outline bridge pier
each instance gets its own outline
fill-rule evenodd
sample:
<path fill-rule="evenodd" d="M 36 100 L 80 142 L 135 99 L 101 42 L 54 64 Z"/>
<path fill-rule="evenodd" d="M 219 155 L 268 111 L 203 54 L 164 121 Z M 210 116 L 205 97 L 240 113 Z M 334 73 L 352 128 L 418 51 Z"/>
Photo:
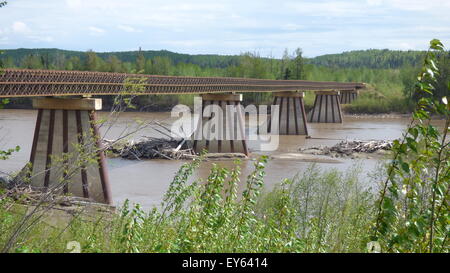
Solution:
<path fill-rule="evenodd" d="M 101 99 L 67 99 L 43 98 L 33 100 L 33 106 L 38 112 L 30 159 L 31 166 L 29 170 L 29 176 L 33 187 L 39 188 L 91 199 L 98 202 L 112 204 L 111 195 L 104 153 L 101 149 L 101 144 L 96 119 L 95 110 L 101 110 Z"/>
<path fill-rule="evenodd" d="M 304 92 L 274 92 L 274 100 L 273 105 L 279 105 L 279 135 L 308 135 L 307 123 L 305 110 L 304 105 L 303 96 L 304 98 Z M 269 130 L 271 130 L 271 119 L 269 119 Z"/>
<path fill-rule="evenodd" d="M 340 100 L 340 91 L 315 91 L 315 100 L 313 109 L 309 113 L 308 118 L 309 122 L 314 123 L 342 123 L 342 114 Z"/>
<path fill-rule="evenodd" d="M 344 90 L 343 92 L 342 90 L 340 96 L 341 100 L 341 104 L 351 104 L 357 97 L 359 93 L 359 91 L 357 90 Z"/>
<path fill-rule="evenodd" d="M 202 94 L 202 103 L 201 114 L 197 123 L 196 129 L 193 135 L 193 148 L 196 153 L 201 153 L 204 149 L 211 153 L 242 153 L 248 155 L 249 153 L 245 133 L 245 118 L 243 108 L 241 104 L 242 98 L 242 94 Z"/>

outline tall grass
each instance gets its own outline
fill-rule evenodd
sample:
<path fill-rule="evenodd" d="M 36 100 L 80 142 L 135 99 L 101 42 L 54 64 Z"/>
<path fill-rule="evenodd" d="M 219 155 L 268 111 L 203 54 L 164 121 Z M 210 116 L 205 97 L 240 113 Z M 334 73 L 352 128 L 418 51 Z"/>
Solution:
<path fill-rule="evenodd" d="M 368 114 L 391 113 L 409 113 L 413 107 L 412 102 L 403 95 L 402 87 L 395 84 L 390 84 L 370 85 L 368 84 L 366 89 L 363 90 L 355 101 L 347 105 L 343 105 L 343 110 L 348 113 L 355 114 L 362 114 L 360 113 Z"/>
<path fill-rule="evenodd" d="M 354 170 L 344 174 L 335 170 L 325 172 L 313 166 L 293 179 L 283 181 L 269 193 L 262 193 L 265 161 L 265 157 L 254 163 L 254 170 L 247 178 L 244 189 L 240 194 L 238 190 L 240 168 L 238 163 L 231 170 L 214 165 L 206 181 L 196 181 L 189 183 L 192 174 L 201 162 L 197 160 L 182 166 L 174 178 L 164 198 L 161 208 L 146 212 L 138 205 L 131 206 L 128 201 L 113 215 L 99 213 L 93 218 L 88 218 L 82 215 L 66 221 L 55 222 L 52 216 L 36 218 L 36 222 L 27 232 L 20 235 L 12 250 L 19 252 L 65 252 L 68 241 L 78 241 L 83 252 L 364 252 L 372 212 L 373 196 L 356 175 Z M 0 246 L 6 243 L 15 225 L 27 211 L 23 207 L 19 208 L 11 201 L 4 199 L 0 207 Z"/>

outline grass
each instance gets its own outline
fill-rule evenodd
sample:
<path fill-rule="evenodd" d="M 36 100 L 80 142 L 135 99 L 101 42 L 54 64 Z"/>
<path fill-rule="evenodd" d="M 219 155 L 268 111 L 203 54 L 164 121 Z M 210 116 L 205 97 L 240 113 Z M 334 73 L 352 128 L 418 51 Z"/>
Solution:
<path fill-rule="evenodd" d="M 139 205 L 131 206 L 127 201 L 114 215 L 100 214 L 93 218 L 74 217 L 70 220 L 59 222 L 49 221 L 48 211 L 40 215 L 34 215 L 30 221 L 36 221 L 14 241 L 8 251 L 17 252 L 68 252 L 67 243 L 71 241 L 80 242 L 82 252 L 366 252 L 368 230 L 373 213 L 372 209 L 373 199 L 371 192 L 355 174 L 357 170 L 350 170 L 345 174 L 335 170 L 323 171 L 313 166 L 293 179 L 282 181 L 273 191 L 262 193 L 263 188 L 264 166 L 267 159 L 263 158 L 256 162 L 254 171 L 248 176 L 243 193 L 237 193 L 240 169 L 238 164 L 231 170 L 214 165 L 207 180 L 188 183 L 190 177 L 201 162 L 197 161 L 183 165 L 174 178 L 166 194 L 161 208 L 145 212 Z M 25 209 L 16 205 L 11 200 L 3 199 L 0 208 L 0 247 L 5 247 L 12 233 L 27 213 Z"/>
<path fill-rule="evenodd" d="M 411 104 L 407 98 L 405 98 L 402 89 L 404 87 L 394 84 L 381 84 L 377 85 L 373 84 L 367 84 L 365 89 L 361 90 L 357 99 L 350 104 L 342 105 L 342 109 L 345 113 L 354 114 L 370 114 L 393 113 L 410 113 L 412 108 Z M 304 98 L 305 108 L 307 112 L 313 108 L 315 96 L 312 92 L 308 92 Z"/>
<path fill-rule="evenodd" d="M 362 114 L 360 113 L 368 114 L 391 113 L 410 113 L 412 108 L 410 103 L 404 96 L 400 87 L 393 85 L 367 85 L 366 89 L 360 92 L 360 94 L 356 100 L 350 104 L 343 106 L 343 110 L 348 113 L 355 114 Z"/>

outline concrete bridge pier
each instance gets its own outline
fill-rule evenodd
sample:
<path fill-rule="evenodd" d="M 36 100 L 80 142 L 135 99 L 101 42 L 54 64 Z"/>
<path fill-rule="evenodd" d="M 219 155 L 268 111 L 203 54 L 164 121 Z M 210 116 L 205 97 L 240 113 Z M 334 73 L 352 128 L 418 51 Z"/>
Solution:
<path fill-rule="evenodd" d="M 303 99 L 304 95 L 304 92 L 273 92 L 274 100 L 273 105 L 279 105 L 279 135 L 308 135 L 307 122 Z M 269 119 L 269 132 L 272 128 L 271 119 Z"/>
<path fill-rule="evenodd" d="M 342 123 L 343 119 L 342 118 L 342 114 L 340 100 L 340 91 L 315 91 L 315 100 L 313 108 L 309 113 L 308 117 L 308 121 L 312 123 Z"/>
<path fill-rule="evenodd" d="M 107 170 L 104 153 L 101 149 L 101 144 L 96 119 L 95 110 L 101 110 L 102 99 L 81 98 L 77 99 L 42 98 L 33 100 L 33 106 L 38 112 L 30 159 L 31 167 L 28 169 L 31 185 L 38 188 L 86 198 L 103 203 L 111 204 L 112 202 Z"/>
<path fill-rule="evenodd" d="M 351 104 L 357 97 L 359 93 L 359 91 L 357 90 L 343 90 L 340 95 L 341 97 L 341 104 Z"/>
<path fill-rule="evenodd" d="M 249 154 L 245 132 L 245 121 L 244 110 L 241 104 L 242 98 L 242 94 L 202 94 L 202 102 L 201 115 L 197 123 L 195 131 L 193 135 L 193 148 L 196 153 L 201 153 L 204 149 L 211 153 L 238 153 Z"/>

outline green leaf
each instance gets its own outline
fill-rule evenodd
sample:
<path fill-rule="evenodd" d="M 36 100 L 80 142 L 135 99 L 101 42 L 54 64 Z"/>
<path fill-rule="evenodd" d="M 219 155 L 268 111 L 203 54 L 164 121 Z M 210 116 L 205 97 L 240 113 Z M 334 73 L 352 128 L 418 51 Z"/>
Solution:
<path fill-rule="evenodd" d="M 399 148 L 399 152 L 405 154 L 407 151 L 407 144 L 403 143 L 404 144 L 401 144 Z"/>
<path fill-rule="evenodd" d="M 383 208 L 386 210 L 390 211 L 394 209 L 394 205 L 392 199 L 390 198 L 385 198 L 383 204 Z"/>
<path fill-rule="evenodd" d="M 437 71 L 438 70 L 438 66 L 437 68 L 435 61 L 431 59 L 430 58 L 429 63 L 432 67 L 433 70 Z"/>
<path fill-rule="evenodd" d="M 444 48 L 444 47 L 442 43 L 439 39 L 434 39 L 430 41 L 430 48 L 436 50 L 443 50 Z"/>
<path fill-rule="evenodd" d="M 434 78 L 435 77 L 435 73 L 434 72 L 432 69 L 429 68 L 426 70 L 428 74 L 429 74 L 431 78 Z"/>
<path fill-rule="evenodd" d="M 417 138 L 419 133 L 418 129 L 413 127 L 414 128 L 410 128 L 408 131 L 410 135 L 411 134 L 414 138 Z"/>
<path fill-rule="evenodd" d="M 410 168 L 408 163 L 404 162 L 401 163 L 401 168 L 407 173 L 411 172 L 410 171 Z"/>
<path fill-rule="evenodd" d="M 417 142 L 415 141 L 416 140 L 410 137 L 408 137 L 406 138 L 408 147 L 412 150 L 417 153 Z"/>

